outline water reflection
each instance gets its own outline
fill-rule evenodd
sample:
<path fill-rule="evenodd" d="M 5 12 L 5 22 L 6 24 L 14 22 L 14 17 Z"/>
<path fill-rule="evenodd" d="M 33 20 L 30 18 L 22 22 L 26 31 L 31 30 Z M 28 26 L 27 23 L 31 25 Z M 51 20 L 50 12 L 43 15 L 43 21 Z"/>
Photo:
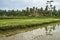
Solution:
<path fill-rule="evenodd" d="M 52 33 L 55 29 L 55 25 L 56 27 L 55 23 L 54 25 L 47 26 L 45 27 L 46 35 L 54 35 Z"/>
<path fill-rule="evenodd" d="M 9 39 L 14 40 L 60 40 L 60 23 L 53 23 L 55 24 L 50 24 L 41 26 L 37 27 L 39 26 L 35 27 L 39 29 L 34 29 L 34 30 L 22 33 L 18 33 L 18 34 L 7 37 L 0 37 L 0 39 L 1 39 L 5 40 L 3 39 L 7 40 L 11 40 Z"/>

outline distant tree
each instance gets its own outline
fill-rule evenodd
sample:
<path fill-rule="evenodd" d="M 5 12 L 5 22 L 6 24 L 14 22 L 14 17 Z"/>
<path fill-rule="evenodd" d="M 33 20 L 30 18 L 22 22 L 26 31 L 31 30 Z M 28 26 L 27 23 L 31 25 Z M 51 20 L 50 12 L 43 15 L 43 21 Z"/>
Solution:
<path fill-rule="evenodd" d="M 30 15 L 28 16 L 33 16 L 33 8 L 30 8 Z"/>
<path fill-rule="evenodd" d="M 48 7 L 49 9 L 48 5 L 47 5 L 44 11 L 45 11 L 45 15 L 44 13 L 45 16 L 49 16 L 49 14 Z"/>
<path fill-rule="evenodd" d="M 26 11 L 24 10 L 22 10 L 22 14 L 20 15 L 25 16 L 26 16 Z"/>
<path fill-rule="evenodd" d="M 53 7 L 52 2 L 55 2 L 52 0 L 48 0 L 47 3 L 47 4 L 49 7 L 49 15 L 52 16 L 53 16 L 52 13 L 52 5 Z"/>
<path fill-rule="evenodd" d="M 42 7 L 41 8 L 40 10 L 41 16 L 44 16 L 44 11 Z"/>
<path fill-rule="evenodd" d="M 58 16 L 60 16 L 60 10 L 58 10 Z"/>
<path fill-rule="evenodd" d="M 36 12 L 36 8 L 34 6 L 33 8 L 33 16 L 35 16 Z"/>
<path fill-rule="evenodd" d="M 57 16 L 58 15 L 55 5 L 53 8 L 53 16 Z"/>
<path fill-rule="evenodd" d="M 29 16 L 30 14 L 30 10 L 28 6 L 26 9 L 26 16 Z"/>

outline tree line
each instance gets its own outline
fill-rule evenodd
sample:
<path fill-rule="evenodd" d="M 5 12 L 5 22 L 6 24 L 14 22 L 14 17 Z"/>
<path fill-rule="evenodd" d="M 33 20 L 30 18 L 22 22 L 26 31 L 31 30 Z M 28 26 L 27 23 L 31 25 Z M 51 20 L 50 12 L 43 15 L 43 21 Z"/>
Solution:
<path fill-rule="evenodd" d="M 24 9 L 20 10 L 7 10 L 9 11 L 5 10 L 1 10 L 0 8 L 0 16 L 34 16 L 38 17 L 43 16 L 60 16 L 60 10 L 56 10 L 56 7 L 54 5 L 53 10 L 49 10 L 48 4 L 45 8 L 44 10 L 42 7 L 40 8 L 35 7 L 31 8 L 27 7 L 24 11 Z"/>

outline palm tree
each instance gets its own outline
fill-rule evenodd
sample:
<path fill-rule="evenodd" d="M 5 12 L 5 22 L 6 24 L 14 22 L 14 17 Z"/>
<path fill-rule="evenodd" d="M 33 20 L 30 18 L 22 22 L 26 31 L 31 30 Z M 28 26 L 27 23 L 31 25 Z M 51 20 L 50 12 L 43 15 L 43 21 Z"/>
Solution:
<path fill-rule="evenodd" d="M 49 4 L 50 15 L 52 16 L 52 11 L 53 7 L 52 6 L 54 5 L 50 4 L 54 1 L 52 0 L 49 1 L 48 0 L 46 4 L 48 5 Z"/>

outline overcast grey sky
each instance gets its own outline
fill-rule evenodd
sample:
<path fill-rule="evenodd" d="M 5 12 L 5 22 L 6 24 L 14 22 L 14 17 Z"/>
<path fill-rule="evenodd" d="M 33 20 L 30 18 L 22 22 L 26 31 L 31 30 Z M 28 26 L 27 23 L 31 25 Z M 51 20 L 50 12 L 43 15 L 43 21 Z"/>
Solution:
<path fill-rule="evenodd" d="M 33 7 L 34 6 L 40 8 L 41 7 L 45 7 L 46 5 L 46 1 L 48 0 L 0 0 L 0 9 L 8 9 L 6 10 L 10 9 L 8 10 L 13 9 L 25 9 L 27 7 Z M 53 6 L 54 4 L 59 10 L 60 8 L 60 0 L 54 0 Z"/>

